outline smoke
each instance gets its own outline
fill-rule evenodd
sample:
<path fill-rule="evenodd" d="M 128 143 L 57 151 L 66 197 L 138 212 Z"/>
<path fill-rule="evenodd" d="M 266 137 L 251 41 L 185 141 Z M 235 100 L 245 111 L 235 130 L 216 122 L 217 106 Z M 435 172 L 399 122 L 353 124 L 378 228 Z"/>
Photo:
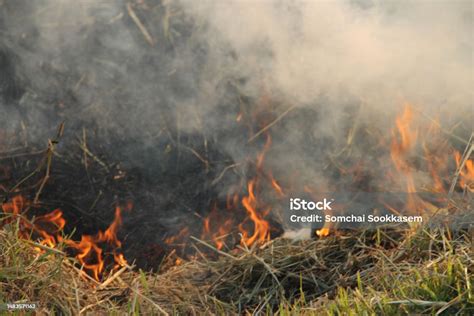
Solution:
<path fill-rule="evenodd" d="M 321 170 L 327 167 L 327 155 L 334 155 L 346 146 L 350 127 L 359 124 L 381 129 L 383 134 L 388 134 L 395 115 L 407 103 L 412 103 L 418 111 L 431 118 L 441 118 L 442 124 L 450 126 L 461 121 L 465 123 L 467 137 L 473 128 L 469 122 L 473 117 L 473 25 L 472 6 L 469 1 L 435 2 L 392 1 L 386 2 L 368 1 L 181 1 L 186 14 L 193 17 L 197 24 L 207 26 L 197 37 L 208 44 L 207 62 L 210 72 L 202 74 L 200 84 L 207 87 L 198 90 L 206 92 L 201 111 L 212 113 L 222 96 L 213 93 L 224 75 L 247 79 L 240 89 L 246 95 L 256 97 L 269 94 L 271 100 L 279 102 L 278 113 L 282 113 L 291 106 L 298 107 L 298 113 L 289 115 L 273 130 L 278 136 L 273 154 L 268 162 L 283 178 L 298 177 L 302 183 L 314 183 L 324 186 L 329 175 Z M 354 159 L 363 156 L 367 159 L 376 159 L 378 154 L 367 152 L 368 144 L 355 148 Z M 241 147 L 227 149 L 236 157 Z M 229 61 L 229 55 L 236 57 Z"/>
<path fill-rule="evenodd" d="M 239 59 L 238 63 L 243 75 L 258 78 L 258 74 L 263 74 L 268 85 L 288 98 L 288 102 L 303 104 L 314 102 L 324 96 L 334 105 L 343 102 L 349 97 L 365 102 L 381 109 L 398 106 L 405 101 L 413 102 L 425 108 L 435 108 L 448 104 L 465 108 L 472 105 L 472 58 L 472 7 L 469 1 L 439 1 L 433 2 L 391 1 L 387 2 L 369 1 L 289 1 L 228 1 L 224 2 L 208 1 L 183 1 L 186 12 L 210 24 L 210 33 L 204 34 L 208 38 L 219 38 L 230 45 Z M 216 60 L 223 60 L 218 56 L 211 56 Z M 250 91 L 257 85 L 251 83 Z"/>
<path fill-rule="evenodd" d="M 303 183 L 310 180 L 325 184 L 326 155 L 338 152 L 347 143 L 348 131 L 356 121 L 386 130 L 386 124 L 405 102 L 413 103 L 420 111 L 453 123 L 461 118 L 466 122 L 472 122 L 473 52 L 473 14 L 471 1 L 217 1 L 68 1 L 64 0 L 20 1 L 0 1 L 2 35 L 0 56 L 2 100 L 0 104 L 2 128 L 13 131 L 25 125 L 32 140 L 43 143 L 61 121 L 66 121 L 68 135 L 73 136 L 84 127 L 92 132 L 114 152 L 131 164 L 147 168 L 160 163 L 162 168 L 190 157 L 199 164 L 189 147 L 204 156 L 208 146 L 237 162 L 260 150 L 265 137 L 260 137 L 249 145 L 248 140 L 261 126 L 253 126 L 251 132 L 235 122 L 242 109 L 261 111 L 262 104 L 268 104 L 275 117 L 291 107 L 295 108 L 271 129 L 275 136 L 267 164 L 284 178 L 297 175 Z M 230 163 L 220 156 L 223 168 Z M 367 155 L 361 147 L 358 155 Z"/>

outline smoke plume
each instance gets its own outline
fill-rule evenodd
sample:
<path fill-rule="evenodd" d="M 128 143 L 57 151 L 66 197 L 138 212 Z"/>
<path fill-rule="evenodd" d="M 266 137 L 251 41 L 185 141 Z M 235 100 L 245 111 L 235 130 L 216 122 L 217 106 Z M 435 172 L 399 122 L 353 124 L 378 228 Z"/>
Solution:
<path fill-rule="evenodd" d="M 338 153 L 347 145 L 350 132 L 368 125 L 389 134 L 394 115 L 408 102 L 427 117 L 440 118 L 447 127 L 461 121 L 454 133 L 466 138 L 472 130 L 473 44 L 473 11 L 471 1 L 241 1 L 157 1 L 145 0 L 127 1 L 1 0 L 0 81 L 0 123 L 9 136 L 24 131 L 32 143 L 44 143 L 62 121 L 66 122 L 66 137 L 75 138 L 84 128 L 121 161 L 163 179 L 171 167 L 179 176 L 196 171 L 189 164 L 205 167 L 199 157 L 214 163 L 217 171 L 210 179 L 214 179 L 228 164 L 241 163 L 261 150 L 266 135 L 251 139 L 263 126 L 253 119 L 250 128 L 236 122 L 240 113 L 248 123 L 254 113 L 271 114 L 266 124 L 283 115 L 269 130 L 273 136 L 272 150 L 265 162 L 284 181 L 292 176 L 303 184 L 311 181 L 323 186 L 328 182 L 327 157 Z M 377 154 L 365 151 L 371 144 L 354 149 L 354 155 L 375 159 Z M 224 179 L 219 194 L 224 195 L 235 178 Z"/>

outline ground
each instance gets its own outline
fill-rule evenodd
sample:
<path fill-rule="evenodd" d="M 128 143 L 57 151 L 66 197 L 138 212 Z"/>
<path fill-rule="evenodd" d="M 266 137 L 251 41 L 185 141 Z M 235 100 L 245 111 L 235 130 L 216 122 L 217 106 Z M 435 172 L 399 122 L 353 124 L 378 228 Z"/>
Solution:
<path fill-rule="evenodd" d="M 171 255 L 163 262 L 161 270 L 153 273 L 124 267 L 105 276 L 98 282 L 88 277 L 74 259 L 64 255 L 60 247 L 54 250 L 19 238 L 12 223 L 0 231 L 0 295 L 2 303 L 19 302 L 39 302 L 39 314 L 61 313 L 68 314 L 107 314 L 113 312 L 120 314 L 249 314 L 257 313 L 287 315 L 292 314 L 325 315 L 398 315 L 402 314 L 471 315 L 474 311 L 473 274 L 474 270 L 472 232 L 417 228 L 403 229 L 383 229 L 360 232 L 337 232 L 318 240 L 296 241 L 276 239 L 262 246 L 250 248 L 241 247 L 229 253 L 218 251 L 202 241 L 196 240 L 195 244 L 202 254 L 189 261 L 181 261 Z"/>

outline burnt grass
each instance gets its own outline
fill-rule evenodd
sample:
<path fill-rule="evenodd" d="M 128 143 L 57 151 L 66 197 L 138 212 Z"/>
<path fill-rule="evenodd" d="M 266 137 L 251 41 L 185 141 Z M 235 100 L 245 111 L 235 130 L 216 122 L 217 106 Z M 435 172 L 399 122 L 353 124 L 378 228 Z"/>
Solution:
<path fill-rule="evenodd" d="M 29 208 L 26 217 L 31 219 L 60 207 L 67 222 L 63 232 L 74 240 L 107 228 L 114 219 L 114 206 L 133 202 L 133 210 L 123 213 L 123 223 L 118 232 L 124 254 L 130 265 L 110 276 L 111 258 L 100 283 L 83 275 L 68 249 L 47 249 L 39 256 L 32 243 L 18 238 L 15 225 L 5 225 L 0 231 L 0 303 L 23 300 L 39 302 L 44 313 L 73 314 L 83 313 L 188 314 L 299 313 L 345 315 L 351 312 L 372 314 L 451 313 L 469 314 L 473 307 L 472 278 L 473 272 L 472 231 L 408 229 L 401 227 L 371 231 L 340 231 L 325 238 L 294 242 L 278 238 L 283 229 L 275 218 L 269 218 L 273 228 L 271 242 L 248 249 L 239 245 L 237 230 L 222 252 L 191 238 L 172 246 L 164 242 L 166 238 L 178 235 L 183 228 L 189 228 L 189 235 L 200 237 L 204 220 L 215 203 L 221 208 L 225 207 L 227 188 L 233 188 L 245 195 L 248 180 L 258 175 L 254 159 L 265 145 L 265 134 L 249 144 L 248 139 L 279 116 L 286 105 L 275 97 L 266 104 L 257 98 L 245 95 L 241 89 L 250 78 L 227 78 L 217 85 L 222 98 L 199 128 L 190 133 L 173 101 L 190 101 L 200 87 L 194 84 L 203 70 L 209 48 L 203 43 L 190 44 L 196 65 L 190 71 L 174 68 L 173 62 L 193 37 L 193 21 L 177 18 L 168 26 L 181 34 L 173 39 L 151 48 L 130 16 L 125 14 L 121 28 L 113 27 L 95 11 L 95 22 L 85 30 L 82 42 L 66 42 L 60 50 L 59 59 L 37 50 L 41 43 L 40 29 L 23 21 L 33 20 L 38 6 L 29 1 L 0 1 L 0 107 L 0 199 L 4 204 L 19 194 L 32 202 L 39 193 L 38 203 Z M 267 155 L 287 160 L 268 162 L 276 178 L 288 179 L 295 174 L 301 176 L 312 167 L 303 164 L 308 161 L 325 168 L 319 173 L 339 190 L 372 192 L 376 188 L 378 171 L 385 169 L 376 158 L 387 154 L 387 144 L 381 145 L 376 135 L 383 133 L 362 122 L 354 122 L 361 104 L 349 102 L 341 107 L 341 126 L 336 126 L 340 135 L 348 135 L 357 123 L 359 128 L 348 151 L 335 158 L 329 154 L 339 148 L 331 134 L 311 134 L 313 125 L 324 124 L 324 113 L 305 107 L 293 110 L 270 131 L 275 144 Z M 134 11 L 155 38 L 168 38 L 162 27 L 153 28 L 153 21 L 161 21 L 165 12 L 136 5 Z M 111 49 L 108 40 L 124 31 L 129 31 L 141 54 Z M 338 166 L 351 166 L 363 157 L 368 163 L 354 174 L 344 174 Z M 466 136 L 472 128 L 459 123 L 452 132 Z M 242 209 L 235 216 L 236 223 L 242 221 L 246 214 Z M 58 126 L 65 125 L 63 136 L 56 137 Z M 462 148 L 464 144 L 451 138 L 454 147 Z M 54 142 L 49 162 L 48 157 L 49 140 Z M 243 125 L 235 123 L 237 114 L 242 114 Z M 326 105 L 323 97 L 314 108 Z M 229 63 L 237 58 L 229 50 Z M 154 103 L 149 96 L 163 98 Z M 162 1 L 147 1 L 155 5 L 160 6 Z M 7 23 L 16 27 L 6 32 Z M 128 78 L 142 78 L 134 82 Z"/>
<path fill-rule="evenodd" d="M 93 235 L 99 230 L 104 231 L 113 220 L 115 205 L 124 205 L 130 200 L 133 204 L 133 211 L 123 213 L 123 224 L 119 231 L 119 238 L 123 243 L 123 250 L 127 258 L 131 258 L 140 267 L 146 270 L 159 267 L 163 256 L 173 250 L 162 241 L 167 237 L 178 234 L 180 230 L 186 227 L 190 228 L 190 234 L 200 236 L 203 218 L 208 215 L 211 205 L 218 193 L 210 184 L 217 176 L 215 170 L 222 170 L 222 165 L 229 162 L 227 157 L 216 157 L 217 163 L 204 166 L 193 153 L 185 149 L 178 153 L 176 149 L 171 150 L 168 161 L 159 161 L 149 158 L 148 168 L 143 170 L 112 162 L 106 155 L 93 154 L 96 149 L 89 144 L 83 145 L 76 144 L 63 146 L 59 143 L 51 163 L 51 172 L 46 184 L 41 192 L 41 200 L 29 212 L 28 217 L 42 215 L 58 208 L 62 209 L 67 224 L 63 233 L 68 235 L 72 233 L 78 240 L 82 234 Z M 16 195 L 23 195 L 29 202 L 33 200 L 45 175 L 45 150 L 40 147 L 7 153 L 1 157 L 2 175 L 1 181 L 3 190 L 0 194 L 2 201 L 6 202 Z M 178 249 L 183 257 L 189 249 Z M 146 160 L 146 148 L 143 155 Z M 89 146 L 85 151 L 83 146 Z"/>

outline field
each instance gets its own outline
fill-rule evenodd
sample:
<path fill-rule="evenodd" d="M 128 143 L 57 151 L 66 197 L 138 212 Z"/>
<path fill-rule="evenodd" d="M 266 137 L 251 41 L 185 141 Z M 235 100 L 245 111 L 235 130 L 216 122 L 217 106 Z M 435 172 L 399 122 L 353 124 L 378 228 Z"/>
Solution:
<path fill-rule="evenodd" d="M 474 136 L 472 35 L 474 10 L 471 1 L 388 1 L 354 0 L 335 1 L 163 0 L 0 0 L 0 314 L 88 315 L 474 315 Z"/>
<path fill-rule="evenodd" d="M 349 232 L 310 241 L 294 241 L 275 239 L 261 248 L 240 249 L 230 253 L 218 252 L 214 259 L 198 256 L 194 260 L 183 262 L 176 266 L 172 255 L 165 260 L 159 273 L 146 273 L 125 267 L 97 282 L 79 269 L 75 261 L 61 252 L 61 248 L 51 249 L 17 237 L 14 224 L 0 232 L 1 244 L 1 298 L 3 302 L 39 302 L 39 314 L 61 313 L 66 314 L 204 314 L 250 314 L 257 313 L 287 315 L 291 314 L 324 315 L 397 315 L 402 314 L 471 315 L 474 309 L 473 275 L 474 271 L 472 233 L 417 229 L 411 230 L 380 229 L 372 232 Z M 212 246 L 196 241 L 196 248 L 207 248 Z"/>

